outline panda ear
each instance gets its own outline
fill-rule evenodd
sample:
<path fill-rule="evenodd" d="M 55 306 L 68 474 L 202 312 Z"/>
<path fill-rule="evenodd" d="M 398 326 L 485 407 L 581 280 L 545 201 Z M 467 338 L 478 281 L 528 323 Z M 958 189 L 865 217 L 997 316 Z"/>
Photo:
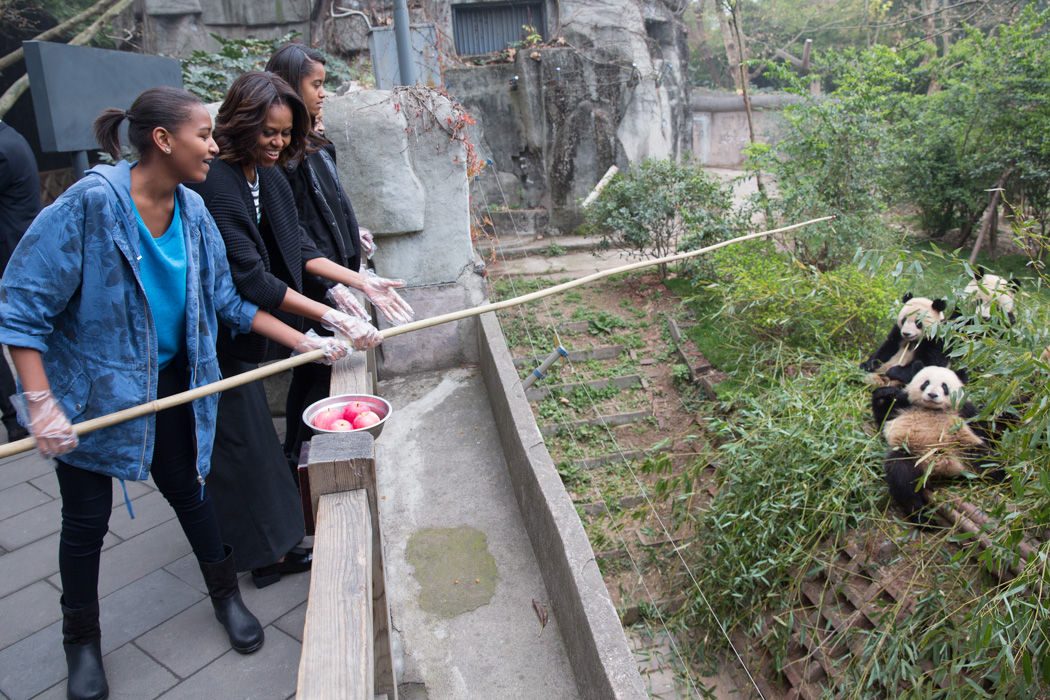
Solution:
<path fill-rule="evenodd" d="M 912 378 L 926 367 L 921 361 L 915 360 L 911 365 L 912 373 Z"/>
<path fill-rule="evenodd" d="M 986 272 L 982 266 L 977 266 L 974 271 L 974 280 L 980 281 L 984 276 Z"/>
<path fill-rule="evenodd" d="M 901 303 L 906 303 L 911 300 L 913 296 L 911 292 L 906 292 L 903 296 L 901 301 L 903 302 Z"/>
<path fill-rule="evenodd" d="M 943 313 L 947 307 L 947 302 L 943 299 L 937 299 L 932 301 L 932 308 L 936 311 Z"/>
<path fill-rule="evenodd" d="M 1020 291 L 1020 280 L 1013 278 L 1009 278 L 1007 281 L 1008 286 L 1015 291 Z"/>

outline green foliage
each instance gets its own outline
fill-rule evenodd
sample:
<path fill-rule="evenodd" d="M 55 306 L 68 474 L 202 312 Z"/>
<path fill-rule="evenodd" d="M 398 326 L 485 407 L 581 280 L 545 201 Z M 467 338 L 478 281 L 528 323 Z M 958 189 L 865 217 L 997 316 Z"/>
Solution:
<path fill-rule="evenodd" d="M 228 39 L 215 34 L 210 34 L 220 45 L 219 51 L 215 53 L 198 50 L 193 52 L 189 58 L 182 60 L 183 86 L 206 103 L 218 102 L 223 99 L 230 85 L 242 73 L 253 70 L 263 70 L 271 55 L 279 48 L 299 35 L 296 31 L 272 40 L 249 39 Z M 335 87 L 348 79 L 370 80 L 370 69 L 366 71 L 361 67 L 352 66 L 336 56 L 326 56 L 326 84 Z"/>
<path fill-rule="evenodd" d="M 714 252 L 715 265 L 726 281 L 709 286 L 720 295 L 722 308 L 719 314 L 723 326 L 739 324 L 743 331 L 765 341 L 782 341 L 794 346 L 822 352 L 837 351 L 850 355 L 877 345 L 885 331 L 883 320 L 900 292 L 886 278 L 873 278 L 850 266 L 825 271 L 802 264 L 799 260 L 775 251 L 772 243 L 750 241 Z"/>
<path fill-rule="evenodd" d="M 670 255 L 679 250 L 691 250 L 739 235 L 747 228 L 747 218 L 733 209 L 730 189 L 690 163 L 679 164 L 671 160 L 648 159 L 614 176 L 595 201 L 585 210 L 588 230 L 603 234 L 603 246 L 620 248 L 640 257 L 657 258 Z M 661 276 L 666 276 L 666 267 L 660 265 Z"/>
<path fill-rule="evenodd" d="M 888 240 L 888 232 L 880 217 L 885 209 L 885 195 L 881 185 L 880 148 L 888 132 L 885 112 L 892 102 L 893 92 L 904 84 L 900 57 L 881 46 L 866 52 L 848 51 L 841 55 L 823 55 L 824 62 L 836 65 L 838 85 L 828 99 L 810 97 L 807 83 L 782 66 L 769 69 L 793 84 L 793 90 L 804 97 L 804 102 L 784 108 L 787 127 L 775 148 L 749 148 L 747 169 L 773 173 L 777 191 L 761 204 L 781 221 L 791 223 L 833 214 L 835 221 L 807 227 L 788 233 L 783 245 L 801 262 L 828 271 L 850 260 L 859 244 Z"/>
<path fill-rule="evenodd" d="M 891 125 L 894 147 L 887 150 L 887 168 L 896 175 L 888 183 L 896 196 L 919 206 L 921 228 L 938 237 L 957 225 L 969 232 L 989 203 L 988 191 L 1006 174 L 1006 189 L 1018 200 L 1028 200 L 1029 213 L 1034 213 L 1044 228 L 1048 220 L 1045 203 L 1050 175 L 1050 48 L 1045 34 L 1050 11 L 1038 12 L 1029 5 L 1015 23 L 1002 25 L 991 37 L 970 28 L 965 39 L 955 43 L 947 55 L 914 70 L 916 88 L 930 87 L 932 94 L 903 94 Z M 917 80 L 920 72 L 928 76 L 925 86 Z"/>

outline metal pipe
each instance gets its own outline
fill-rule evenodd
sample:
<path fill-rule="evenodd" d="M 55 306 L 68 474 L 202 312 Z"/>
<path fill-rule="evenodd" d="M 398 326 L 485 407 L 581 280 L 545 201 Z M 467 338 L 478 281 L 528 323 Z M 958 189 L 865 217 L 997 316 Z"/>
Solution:
<path fill-rule="evenodd" d="M 545 378 L 547 370 L 560 358 L 568 358 L 568 353 L 560 344 L 541 364 L 539 368 L 533 370 L 531 374 L 522 382 L 523 389 L 528 389 L 536 380 Z"/>
<path fill-rule="evenodd" d="M 415 69 L 413 60 L 410 31 L 410 20 L 407 5 L 407 0 L 393 0 L 393 13 L 395 40 L 398 58 L 399 72 L 399 84 L 409 86 L 416 85 Z"/>

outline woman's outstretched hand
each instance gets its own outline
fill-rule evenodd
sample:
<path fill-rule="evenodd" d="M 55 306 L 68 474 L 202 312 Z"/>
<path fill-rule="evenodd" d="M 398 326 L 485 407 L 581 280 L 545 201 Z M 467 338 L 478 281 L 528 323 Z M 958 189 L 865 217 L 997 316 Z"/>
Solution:
<path fill-rule="evenodd" d="M 325 328 L 340 333 L 352 342 L 355 349 L 360 350 L 366 350 L 379 345 L 382 341 L 382 336 L 376 328 L 366 321 L 338 310 L 330 310 L 322 316 L 321 321 Z"/>
<path fill-rule="evenodd" d="M 303 354 L 320 349 L 324 350 L 324 357 L 317 360 L 320 364 L 330 365 L 350 354 L 351 349 L 348 344 L 334 337 L 323 337 L 318 335 L 315 330 L 311 329 L 304 334 L 303 340 L 298 343 L 292 352 L 292 356 Z"/>
<path fill-rule="evenodd" d="M 78 446 L 79 440 L 71 423 L 49 389 L 41 391 L 27 391 L 11 397 L 12 403 L 33 437 L 40 452 L 47 458 L 53 458 L 70 452 Z"/>
<path fill-rule="evenodd" d="M 399 296 L 394 289 L 405 286 L 404 280 L 382 278 L 369 269 L 364 275 L 365 278 L 362 289 L 369 299 L 394 326 L 412 322 L 414 313 L 410 305 Z"/>

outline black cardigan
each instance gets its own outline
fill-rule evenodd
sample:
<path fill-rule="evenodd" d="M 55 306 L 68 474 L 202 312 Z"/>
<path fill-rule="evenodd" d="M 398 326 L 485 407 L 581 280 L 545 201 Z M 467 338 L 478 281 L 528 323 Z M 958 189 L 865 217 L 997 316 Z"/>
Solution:
<path fill-rule="evenodd" d="M 298 215 L 293 194 L 284 175 L 275 167 L 261 167 L 257 169 L 260 186 L 261 219 L 257 225 L 251 192 L 241 168 L 217 159 L 212 162 L 206 181 L 188 186 L 201 195 L 223 238 L 233 279 L 241 296 L 300 330 L 304 326 L 301 317 L 277 310 L 289 287 L 302 294 L 305 261 L 323 256 L 298 224 Z M 255 333 L 234 336 L 220 332 L 219 347 L 242 361 L 257 362 L 283 354 L 276 348 L 269 348 L 267 339 Z"/>

